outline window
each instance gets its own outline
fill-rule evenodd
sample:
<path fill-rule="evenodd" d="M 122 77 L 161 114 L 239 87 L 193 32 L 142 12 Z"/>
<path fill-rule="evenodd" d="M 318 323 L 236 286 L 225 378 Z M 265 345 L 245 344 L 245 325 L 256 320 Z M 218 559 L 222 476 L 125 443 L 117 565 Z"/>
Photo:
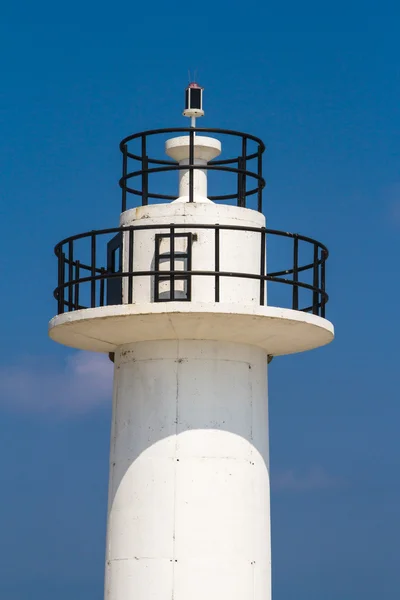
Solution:
<path fill-rule="evenodd" d="M 191 295 L 191 259 L 192 237 L 192 233 L 175 233 L 173 229 L 169 234 L 156 234 L 155 239 L 155 256 L 154 299 L 155 302 L 167 301 L 191 301 Z M 162 274 L 169 271 L 178 272 L 177 274 Z"/>
<path fill-rule="evenodd" d="M 107 245 L 107 272 L 111 274 L 122 272 L 122 236 L 119 232 L 115 237 L 110 240 Z M 106 298 L 107 305 L 117 305 L 122 304 L 122 277 L 111 277 L 107 279 L 107 300 Z"/>

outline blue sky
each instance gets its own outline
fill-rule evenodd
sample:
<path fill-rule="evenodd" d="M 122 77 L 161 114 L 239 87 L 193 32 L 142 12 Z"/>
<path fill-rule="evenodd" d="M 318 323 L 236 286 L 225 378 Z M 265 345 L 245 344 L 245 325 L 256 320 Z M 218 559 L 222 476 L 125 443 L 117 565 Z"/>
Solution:
<path fill-rule="evenodd" d="M 12 600 L 96 600 L 102 596 L 110 417 L 110 365 L 106 359 L 61 348 L 47 339 L 47 322 L 57 311 L 51 292 L 57 281 L 53 244 L 71 233 L 118 225 L 120 198 L 117 182 L 121 167 L 118 143 L 124 136 L 143 129 L 186 125 L 180 113 L 188 69 L 195 70 L 206 89 L 204 126 L 236 128 L 259 136 L 267 143 L 265 210 L 270 227 L 314 236 L 329 246 L 328 288 L 331 298 L 326 315 L 336 324 L 337 340 L 325 349 L 272 361 L 270 372 L 273 557 L 274 600 L 372 600 L 395 597 L 400 584 L 398 561 L 400 549 L 400 468 L 398 362 L 399 237 L 400 233 L 399 116 L 400 69 L 397 13 L 380 2 L 379 12 L 367 3 L 286 5 L 270 10 L 268 3 L 204 2 L 196 11 L 185 4 L 153 2 L 145 8 L 126 1 L 107 6 L 96 3 L 14 3 L 2 9 L 0 32 L 1 95 L 0 100 L 1 293 L 4 312 L 0 353 L 0 596 Z"/>

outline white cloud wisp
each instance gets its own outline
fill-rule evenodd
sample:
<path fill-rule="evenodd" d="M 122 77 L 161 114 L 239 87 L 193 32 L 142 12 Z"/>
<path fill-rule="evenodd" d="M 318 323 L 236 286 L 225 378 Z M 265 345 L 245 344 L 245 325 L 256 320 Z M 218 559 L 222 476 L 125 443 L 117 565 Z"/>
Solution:
<path fill-rule="evenodd" d="M 58 366 L 53 363 L 48 364 L 45 360 L 28 359 L 18 364 L 0 367 L 0 406 L 16 411 L 28 413 L 48 413 L 62 416 L 81 415 L 112 401 L 112 364 L 106 355 L 83 352 L 76 352 L 66 358 L 64 364 Z"/>

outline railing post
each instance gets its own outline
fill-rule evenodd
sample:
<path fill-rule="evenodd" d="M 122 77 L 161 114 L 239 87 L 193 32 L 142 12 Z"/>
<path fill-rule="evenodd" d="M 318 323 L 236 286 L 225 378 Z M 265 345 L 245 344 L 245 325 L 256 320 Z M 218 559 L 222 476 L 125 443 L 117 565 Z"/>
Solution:
<path fill-rule="evenodd" d="M 155 243 L 154 266 L 154 302 L 158 302 L 159 300 L 160 276 L 159 277 L 160 267 L 160 237 L 155 233 Z"/>
<path fill-rule="evenodd" d="M 314 287 L 313 296 L 313 314 L 318 315 L 319 313 L 319 275 L 318 252 L 318 245 L 314 242 L 314 249 L 313 272 L 313 289 Z"/>
<path fill-rule="evenodd" d="M 74 303 L 74 310 L 79 310 L 79 285 L 80 265 L 80 261 L 76 259 L 75 266 L 75 279 L 77 282 L 74 287 L 75 296 Z"/>
<path fill-rule="evenodd" d="M 73 280 L 73 244 L 72 240 L 68 242 L 68 310 L 73 310 L 73 288 L 71 283 Z"/>
<path fill-rule="evenodd" d="M 105 278 L 106 270 L 103 266 L 101 269 L 101 273 L 102 277 L 100 281 L 100 306 L 102 307 L 104 306 L 105 294 Z"/>
<path fill-rule="evenodd" d="M 191 302 L 192 296 L 192 276 L 190 273 L 192 270 L 192 258 L 193 240 L 193 236 L 191 232 L 186 235 L 188 236 L 187 241 L 187 277 L 186 282 L 187 288 L 187 300 Z"/>
<path fill-rule="evenodd" d="M 292 306 L 293 310 L 298 310 L 299 305 L 299 301 L 298 296 L 299 296 L 298 275 L 298 243 L 299 241 L 297 235 L 295 234 L 294 240 L 293 263 L 293 283 L 292 302 Z"/>
<path fill-rule="evenodd" d="M 265 292 L 266 280 L 265 276 L 266 264 L 266 229 L 264 226 L 261 230 L 261 250 L 260 254 L 261 256 L 260 263 L 261 261 L 260 268 L 260 305 L 264 306 L 265 302 Z"/>
<path fill-rule="evenodd" d="M 142 136 L 142 195 L 142 206 L 148 205 L 148 175 L 147 171 L 148 167 L 148 159 L 146 147 L 146 136 L 144 133 Z"/>
<path fill-rule="evenodd" d="M 64 304 L 65 290 L 64 286 L 65 282 L 65 254 L 60 247 L 58 250 L 58 267 L 59 265 L 58 274 L 58 298 L 57 296 L 58 304 L 58 314 L 63 314 L 65 308 Z"/>
<path fill-rule="evenodd" d="M 189 201 L 191 204 L 194 200 L 194 189 L 193 191 L 194 183 L 194 170 L 193 172 L 194 166 L 194 131 L 192 127 L 190 130 L 189 142 L 190 140 L 189 149 Z"/>
<path fill-rule="evenodd" d="M 257 161 L 258 165 L 258 177 L 259 175 L 258 184 L 258 211 L 262 213 L 262 189 L 263 191 L 261 177 L 262 179 L 262 150 L 260 144 L 258 147 L 258 157 Z"/>
<path fill-rule="evenodd" d="M 127 207 L 126 196 L 127 192 L 126 191 L 127 182 L 126 184 L 127 166 L 127 158 L 128 160 L 127 151 L 127 146 L 128 145 L 124 144 L 123 149 L 123 159 L 122 180 L 122 201 L 121 212 L 125 212 Z"/>
<path fill-rule="evenodd" d="M 219 273 L 220 269 L 220 229 L 219 224 L 215 224 L 215 273 L 216 271 L 215 280 L 215 301 L 217 304 L 220 300 L 220 276 L 216 273 Z"/>
<path fill-rule="evenodd" d="M 237 164 L 238 171 L 237 176 L 237 206 L 240 207 L 241 205 L 241 172 L 240 174 L 241 166 L 241 157 L 239 156 L 238 155 Z"/>
<path fill-rule="evenodd" d="M 128 304 L 132 304 L 133 300 L 133 236 L 134 230 L 129 228 L 128 243 L 128 269 L 129 273 L 128 280 Z M 121 251 L 122 253 L 122 246 Z"/>
<path fill-rule="evenodd" d="M 244 207 L 246 206 L 246 176 L 243 172 L 240 177 L 240 202 L 239 206 Z M 242 137 L 242 152 L 241 159 L 240 163 L 241 163 L 239 168 L 246 171 L 247 167 L 247 156 L 246 158 L 247 150 L 247 142 L 246 137 Z"/>
<path fill-rule="evenodd" d="M 95 280 L 96 274 L 96 236 L 95 232 L 92 232 L 91 237 L 91 308 L 94 308 L 96 305 L 96 278 Z"/>
<path fill-rule="evenodd" d="M 175 229 L 173 224 L 171 224 L 170 227 L 170 285 L 170 301 L 175 301 L 175 280 L 174 276 L 175 264 Z"/>
<path fill-rule="evenodd" d="M 321 297 L 321 317 L 325 318 L 325 308 L 326 304 L 325 295 L 325 285 L 326 287 L 325 280 L 325 271 L 326 251 L 322 249 L 321 262 L 321 288 L 322 292 Z"/>

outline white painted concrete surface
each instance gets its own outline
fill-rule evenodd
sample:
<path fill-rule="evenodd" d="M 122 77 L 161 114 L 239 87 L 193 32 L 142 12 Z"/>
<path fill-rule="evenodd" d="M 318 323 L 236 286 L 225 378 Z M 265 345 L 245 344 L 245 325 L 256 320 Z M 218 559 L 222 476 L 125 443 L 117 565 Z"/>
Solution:
<path fill-rule="evenodd" d="M 265 350 L 271 355 L 276 356 L 295 353 L 314 349 L 330 343 L 334 337 L 334 327 L 328 320 L 315 315 L 292 310 L 266 306 L 240 306 L 233 304 L 213 303 L 172 302 L 140 305 L 126 305 L 102 307 L 77 311 L 56 316 L 49 323 L 49 334 L 52 339 L 67 346 L 98 352 L 112 352 L 119 346 L 127 343 L 151 340 L 217 340 L 254 345 Z"/>
<path fill-rule="evenodd" d="M 254 228 L 265 227 L 265 217 L 260 213 L 248 209 L 214 204 L 194 203 L 175 204 L 173 203 L 147 206 L 129 210 L 121 214 L 120 226 L 143 225 L 182 225 L 187 224 L 192 226 L 186 228 L 176 229 L 176 233 L 191 233 L 196 236 L 192 246 L 192 270 L 215 272 L 215 229 L 196 229 L 195 224 L 226 225 Z M 261 234 L 257 232 L 232 230 L 220 230 L 220 271 L 255 274 L 259 276 L 261 269 Z M 127 232 L 124 234 L 123 271 L 129 271 L 129 253 L 133 251 L 133 271 L 154 271 L 155 239 L 156 234 L 170 235 L 168 229 L 139 230 L 134 233 L 133 248 L 129 248 Z M 260 280 L 254 279 L 220 277 L 220 302 L 254 305 L 260 305 Z M 192 287 L 192 302 L 215 302 L 215 276 L 193 276 L 191 277 Z M 133 295 L 133 303 L 152 303 L 154 299 L 154 278 L 147 276 L 132 278 Z M 128 279 L 123 284 L 123 299 L 127 303 L 128 293 Z M 182 284 L 176 283 L 175 291 L 182 292 Z M 177 259 L 176 264 L 177 269 L 181 269 L 183 265 Z M 170 245 L 166 243 L 164 248 L 167 252 Z"/>
<path fill-rule="evenodd" d="M 115 358 L 115 381 L 110 466 L 109 512 L 107 541 L 106 600 L 205 600 L 270 600 L 270 553 L 267 380 L 267 353 L 261 349 L 245 345 L 202 341 L 169 341 L 131 344 L 118 349 Z"/>
<path fill-rule="evenodd" d="M 194 141 L 194 164 L 198 166 L 203 166 L 221 154 L 221 142 L 216 139 L 195 134 Z M 183 166 L 189 164 L 189 146 L 190 140 L 189 136 L 179 136 L 166 141 L 165 147 L 165 151 L 167 155 Z M 207 169 L 193 169 L 193 184 L 194 202 L 202 202 L 211 203 L 207 196 Z M 175 202 L 189 202 L 189 184 L 190 178 L 188 169 L 181 169 L 179 172 L 179 196 Z"/>

